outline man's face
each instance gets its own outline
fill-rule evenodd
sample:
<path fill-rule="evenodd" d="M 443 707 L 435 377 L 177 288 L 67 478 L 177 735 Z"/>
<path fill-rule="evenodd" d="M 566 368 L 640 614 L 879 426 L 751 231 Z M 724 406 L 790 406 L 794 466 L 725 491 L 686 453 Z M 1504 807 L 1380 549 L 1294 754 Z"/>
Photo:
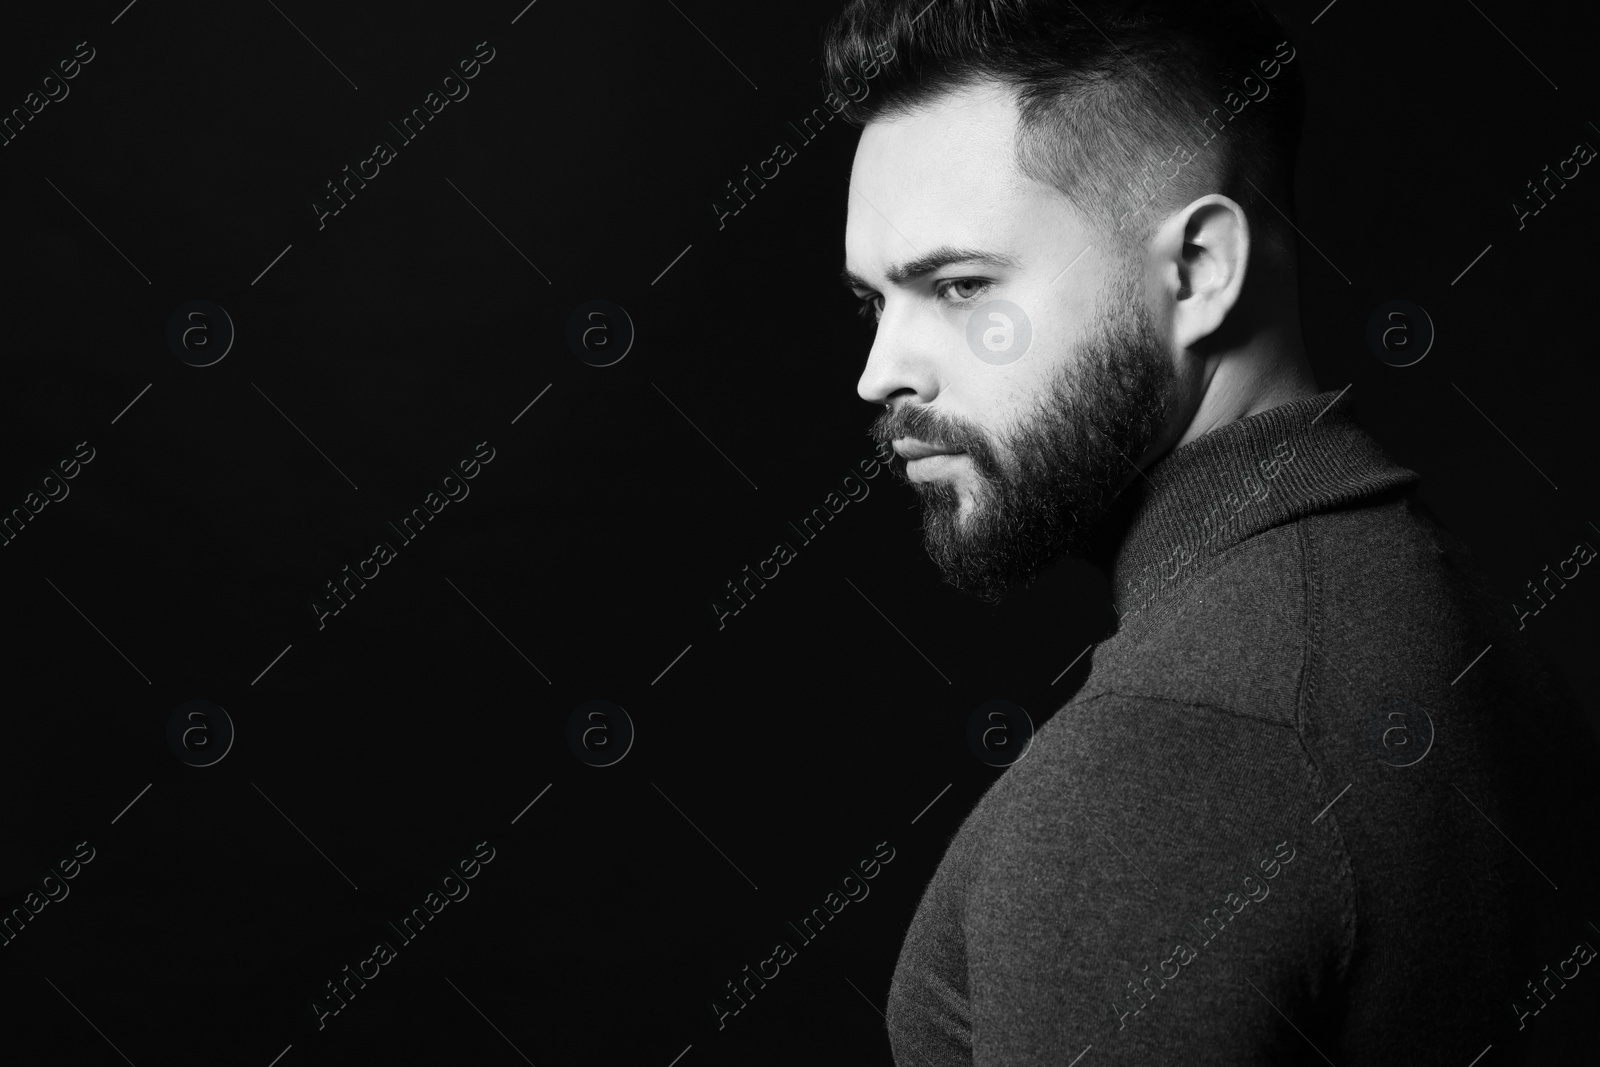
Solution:
<path fill-rule="evenodd" d="M 952 584 L 990 600 L 1028 579 L 1063 552 L 1081 552 L 1115 496 L 1167 429 L 1176 379 L 1174 359 L 1148 309 L 1143 263 L 1112 248 L 1053 188 L 1022 175 L 1013 163 L 1017 113 L 1008 93 L 981 87 L 957 93 L 914 115 L 869 124 L 862 133 L 852 173 L 846 239 L 847 265 L 857 295 L 871 300 L 880 314 L 876 336 L 857 391 L 867 401 L 888 407 L 872 428 L 874 437 L 895 447 L 893 469 L 922 496 L 927 550 Z"/>

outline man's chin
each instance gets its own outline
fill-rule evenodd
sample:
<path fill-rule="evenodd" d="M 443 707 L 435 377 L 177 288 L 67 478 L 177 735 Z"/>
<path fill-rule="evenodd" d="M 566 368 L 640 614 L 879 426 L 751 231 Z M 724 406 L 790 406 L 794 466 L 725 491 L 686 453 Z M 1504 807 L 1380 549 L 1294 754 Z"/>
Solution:
<path fill-rule="evenodd" d="M 976 503 L 969 494 L 958 492 L 947 483 L 912 483 L 920 499 L 924 530 L 931 536 L 938 530 L 940 536 L 968 536 L 977 523 L 978 511 Z"/>
<path fill-rule="evenodd" d="M 1013 572 L 999 574 L 982 566 L 970 555 L 942 557 L 930 550 L 944 582 L 961 592 L 986 603 L 998 603 L 1024 589 L 1031 582 L 1032 575 L 1020 575 Z"/>
<path fill-rule="evenodd" d="M 978 524 L 973 502 L 963 500 L 960 504 L 937 515 L 924 515 L 924 548 L 946 583 L 963 592 L 991 604 L 1027 585 L 1036 571 L 1001 561 L 992 547 L 986 547 L 974 529 Z"/>
<path fill-rule="evenodd" d="M 952 492 L 948 494 L 931 493 L 924 498 L 923 547 L 947 584 L 989 603 L 1022 593 L 1048 568 L 1066 556 L 1088 558 L 1090 548 L 1085 529 L 1074 520 L 1056 528 L 1041 542 L 1018 541 L 1004 525 L 988 513 L 988 502 Z"/>

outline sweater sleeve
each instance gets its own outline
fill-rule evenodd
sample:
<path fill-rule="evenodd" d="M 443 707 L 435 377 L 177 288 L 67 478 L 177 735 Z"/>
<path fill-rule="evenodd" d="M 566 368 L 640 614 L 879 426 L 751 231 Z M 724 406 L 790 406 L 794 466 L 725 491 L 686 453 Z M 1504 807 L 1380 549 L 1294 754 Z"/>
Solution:
<path fill-rule="evenodd" d="M 1317 785 L 1292 728 L 1210 707 L 1108 694 L 1067 708 L 1045 728 L 1062 732 L 1038 760 L 1017 763 L 975 813 L 981 849 L 967 875 L 961 921 L 970 994 L 973 1063 L 985 1067 L 1069 1064 L 1092 1046 L 1092 1064 L 1268 1064 L 1338 1056 L 1327 1034 L 1332 984 L 1350 938 L 1349 872 L 1332 815 L 1318 819 Z"/>

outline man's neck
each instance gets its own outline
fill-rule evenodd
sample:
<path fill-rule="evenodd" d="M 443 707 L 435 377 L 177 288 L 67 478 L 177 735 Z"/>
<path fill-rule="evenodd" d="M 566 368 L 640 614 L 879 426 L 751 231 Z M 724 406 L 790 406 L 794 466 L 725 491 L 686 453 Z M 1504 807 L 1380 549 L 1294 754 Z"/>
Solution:
<path fill-rule="evenodd" d="M 1188 425 L 1169 450 L 1180 448 L 1207 433 L 1237 421 L 1319 392 L 1296 327 L 1291 336 L 1271 335 L 1256 337 L 1249 348 L 1212 357 L 1203 382 L 1201 399 Z"/>

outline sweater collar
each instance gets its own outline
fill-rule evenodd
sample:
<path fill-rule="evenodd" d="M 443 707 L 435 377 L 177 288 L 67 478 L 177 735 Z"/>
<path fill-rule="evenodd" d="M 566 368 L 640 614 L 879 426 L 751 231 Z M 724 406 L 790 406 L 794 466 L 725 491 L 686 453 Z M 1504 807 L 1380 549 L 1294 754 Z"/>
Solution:
<path fill-rule="evenodd" d="M 1342 507 L 1418 483 L 1419 475 L 1392 462 L 1373 439 L 1354 422 L 1348 393 L 1332 391 L 1293 401 L 1213 430 L 1157 460 L 1119 496 L 1101 531 L 1094 557 L 1109 573 L 1114 607 L 1122 625 L 1172 599 L 1216 556 L 1256 534 L 1313 513 Z"/>

